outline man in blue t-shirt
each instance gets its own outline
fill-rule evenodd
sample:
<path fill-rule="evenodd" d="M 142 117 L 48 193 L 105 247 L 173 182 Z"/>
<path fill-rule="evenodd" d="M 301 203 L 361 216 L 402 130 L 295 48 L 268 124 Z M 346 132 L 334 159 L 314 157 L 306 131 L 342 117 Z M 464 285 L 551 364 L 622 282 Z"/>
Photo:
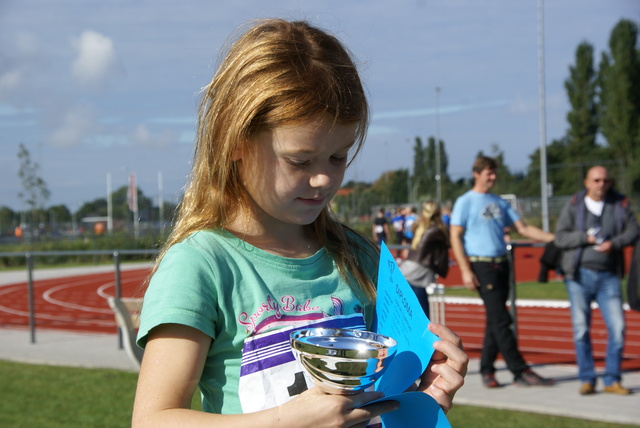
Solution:
<path fill-rule="evenodd" d="M 509 290 L 509 275 L 510 271 L 505 240 L 505 229 L 515 228 L 519 234 L 528 238 L 548 243 L 554 239 L 554 235 L 533 226 L 526 224 L 505 200 L 490 192 L 496 181 L 497 160 L 480 155 L 475 161 L 472 170 L 474 181 L 474 187 L 457 199 L 453 207 L 450 230 L 451 247 L 461 272 L 464 286 L 472 290 L 478 291 L 486 309 L 486 320 L 485 335 L 481 358 L 480 367 L 483 383 L 488 389 L 501 386 L 495 378 L 495 368 L 494 363 L 499 352 L 503 356 L 508 368 L 514 374 L 514 383 L 521 385 L 552 385 L 553 381 L 539 376 L 528 367 L 517 347 L 516 337 L 510 327 L 513 321 L 506 307 Z"/>

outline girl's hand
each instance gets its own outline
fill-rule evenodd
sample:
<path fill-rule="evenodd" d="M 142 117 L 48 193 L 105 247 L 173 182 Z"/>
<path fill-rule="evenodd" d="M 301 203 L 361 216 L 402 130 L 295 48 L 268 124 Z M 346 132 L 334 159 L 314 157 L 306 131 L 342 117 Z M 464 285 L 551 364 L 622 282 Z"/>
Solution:
<path fill-rule="evenodd" d="M 446 413 L 453 405 L 452 401 L 455 394 L 464 384 L 464 376 L 466 376 L 469 359 L 463 349 L 461 339 L 448 328 L 443 325 L 431 322 L 428 327 L 430 331 L 437 335 L 441 340 L 434 342 L 435 351 L 433 355 L 430 363 L 421 377 L 419 382 L 418 389 L 432 396 L 440 405 Z"/>
<path fill-rule="evenodd" d="M 353 395 L 335 395 L 323 393 L 320 388 L 314 387 L 304 392 L 292 400 L 275 409 L 274 426 L 285 426 L 331 428 L 365 427 L 370 419 L 398 408 L 398 403 L 394 401 L 386 401 L 361 407 L 364 404 L 382 398 L 383 394 L 379 392 L 364 392 Z"/>

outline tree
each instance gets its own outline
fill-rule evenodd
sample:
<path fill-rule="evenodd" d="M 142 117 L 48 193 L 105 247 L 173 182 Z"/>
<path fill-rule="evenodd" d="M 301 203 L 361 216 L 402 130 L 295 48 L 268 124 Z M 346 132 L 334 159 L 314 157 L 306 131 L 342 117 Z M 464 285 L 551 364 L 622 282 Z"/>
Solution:
<path fill-rule="evenodd" d="M 362 215 L 369 214 L 370 207 L 369 194 L 372 194 L 368 190 L 371 184 L 363 182 L 350 181 L 341 188 L 344 192 L 339 192 L 331 203 L 336 208 L 339 215 L 344 219 L 348 221 Z"/>
<path fill-rule="evenodd" d="M 437 194 L 436 183 L 435 179 L 438 169 L 436 164 L 437 160 L 436 151 L 436 139 L 433 137 L 429 137 L 426 147 L 423 147 L 421 138 L 416 136 L 416 143 L 414 147 L 414 166 L 413 187 L 418 199 L 435 199 Z M 441 188 L 443 197 L 448 193 L 445 190 L 450 181 L 447 171 L 448 167 L 448 159 L 443 141 L 439 140 Z"/>
<path fill-rule="evenodd" d="M 596 148 L 596 137 L 598 130 L 598 116 L 596 100 L 597 75 L 593 63 L 593 48 L 588 42 L 582 42 L 576 50 L 576 64 L 569 67 L 570 77 L 564 82 L 571 108 L 567 115 L 569 126 L 567 133 L 567 147 L 566 160 L 575 161 L 584 156 L 593 153 Z"/>
<path fill-rule="evenodd" d="M 553 141 L 546 149 L 547 173 L 547 180 L 552 186 L 554 194 L 563 195 L 571 194 L 580 187 L 584 176 L 584 168 L 600 159 L 606 159 L 611 157 L 607 149 L 597 144 L 596 138 L 599 127 L 598 108 L 596 99 L 598 79 L 594 64 L 593 47 L 587 42 L 582 42 L 576 50 L 575 64 L 569 67 L 569 76 L 565 81 L 565 87 L 571 108 L 567 114 L 567 120 L 569 127 L 564 137 Z M 531 155 L 527 176 L 518 188 L 518 194 L 522 196 L 538 196 L 540 191 L 540 148 Z"/>
<path fill-rule="evenodd" d="M 419 197 L 427 192 L 429 176 L 426 167 L 425 150 L 420 136 L 415 138 L 414 152 L 413 183 L 413 187 L 417 196 Z"/>
<path fill-rule="evenodd" d="M 72 216 L 68 208 L 64 205 L 56 205 L 54 206 L 50 206 L 47 210 L 48 217 L 51 224 L 54 225 L 57 223 L 63 223 L 68 222 L 72 220 Z"/>
<path fill-rule="evenodd" d="M 17 222 L 18 217 L 16 213 L 8 207 L 4 206 L 0 206 L 0 236 L 9 233 L 13 233 L 14 228 L 18 225 L 18 220 Z"/>
<path fill-rule="evenodd" d="M 430 199 L 436 199 L 438 193 L 436 177 L 438 174 L 438 156 L 436 156 L 436 141 L 435 137 L 429 137 L 429 143 L 425 149 L 425 160 L 426 170 L 428 171 L 429 183 L 428 190 L 426 194 Z M 444 145 L 444 141 L 438 139 L 438 149 L 440 152 L 440 189 L 442 192 L 442 199 L 445 200 L 447 193 L 447 186 L 450 181 L 447 171 L 449 166 L 449 159 Z"/>
<path fill-rule="evenodd" d="M 442 201 L 446 200 L 448 195 L 450 198 L 450 188 L 451 182 L 450 178 L 448 174 L 448 157 L 447 155 L 444 141 L 440 139 L 438 142 L 439 146 L 440 164 L 440 181 Z M 434 177 L 438 170 L 436 163 L 435 145 L 434 146 L 433 158 L 434 172 Z"/>
<path fill-rule="evenodd" d="M 556 140 L 553 140 L 551 144 L 546 147 L 547 173 L 547 181 L 551 184 L 554 195 L 569 195 L 573 193 L 581 187 L 585 172 L 584 169 L 588 167 L 589 162 L 582 162 L 578 160 L 574 162 L 569 162 L 567 156 L 568 137 Z M 523 181 L 518 184 L 516 193 L 521 197 L 536 197 L 540 196 L 540 148 L 538 148 L 529 156 L 530 160 L 526 176 Z"/>
<path fill-rule="evenodd" d="M 436 195 L 436 170 L 437 172 L 436 163 L 436 154 L 435 137 L 429 137 L 427 145 L 424 150 L 424 168 L 426 180 L 426 184 L 419 195 L 420 199 L 435 199 Z"/>
<path fill-rule="evenodd" d="M 408 202 L 408 176 L 409 172 L 406 168 L 393 171 L 388 171 L 382 174 L 380 178 L 373 182 L 369 190 L 371 192 L 375 192 L 377 201 L 376 204 L 396 204 Z"/>
<path fill-rule="evenodd" d="M 614 158 L 626 160 L 629 177 L 626 188 L 638 189 L 640 185 L 640 57 L 636 47 L 637 43 L 638 27 L 633 21 L 623 19 L 613 28 L 609 42 L 610 53 L 603 52 L 599 73 L 600 97 L 599 108 L 601 131 L 613 153 Z"/>
<path fill-rule="evenodd" d="M 18 174 L 24 191 L 19 192 L 18 196 L 29 209 L 32 213 L 32 221 L 37 224 L 36 210 L 42 210 L 50 195 L 46 182 L 39 176 L 40 168 L 39 163 L 32 162 L 30 153 L 24 144 L 20 143 L 18 153 L 19 165 L 20 163 Z"/>
<path fill-rule="evenodd" d="M 132 215 L 129 206 L 127 194 L 129 189 L 129 186 L 122 186 L 111 193 L 113 207 L 113 218 L 120 220 L 130 220 Z M 108 215 L 108 204 L 106 198 L 99 198 L 92 201 L 84 203 L 78 211 L 80 218 L 87 216 L 101 216 L 103 217 Z M 141 220 L 151 220 L 152 217 L 153 205 L 151 198 L 145 196 L 141 190 L 137 187 L 138 197 L 138 210 Z M 175 206 L 165 204 L 165 207 L 171 215 Z"/>

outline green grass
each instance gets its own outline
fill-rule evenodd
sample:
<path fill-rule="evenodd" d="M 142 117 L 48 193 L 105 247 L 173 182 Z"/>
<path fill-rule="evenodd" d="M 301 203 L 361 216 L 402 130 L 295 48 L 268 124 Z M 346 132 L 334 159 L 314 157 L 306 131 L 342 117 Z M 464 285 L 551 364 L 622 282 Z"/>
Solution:
<path fill-rule="evenodd" d="M 136 373 L 113 370 L 75 368 L 26 364 L 0 361 L 0 384 L 2 388 L 2 400 L 0 400 L 0 426 L 16 428 L 38 427 L 57 428 L 67 427 L 76 428 L 129 427 L 137 377 Z M 604 423 L 552 416 L 458 405 L 447 416 L 454 427 L 492 428 L 511 427 L 527 428 L 550 427 L 577 428 L 613 428 L 632 427 L 628 425 Z M 193 407 L 200 409 L 198 399 L 194 396 Z"/>
<path fill-rule="evenodd" d="M 631 425 L 589 421 L 563 417 L 522 412 L 467 406 L 456 405 L 447 416 L 449 421 L 453 427 L 494 428 L 538 428 L 542 427 L 549 428 L 627 428 L 637 427 L 637 425 Z"/>
<path fill-rule="evenodd" d="M 516 284 L 516 297 L 519 299 L 538 299 L 567 300 L 568 298 L 564 282 L 560 281 L 551 281 L 547 283 L 531 282 L 522 282 Z M 474 297 L 478 297 L 478 293 L 467 289 L 463 287 L 455 287 L 457 288 L 447 287 L 445 294 L 447 296 Z M 623 300 L 627 301 L 626 288 L 626 278 L 622 280 L 622 292 Z"/>
<path fill-rule="evenodd" d="M 123 427 L 130 426 L 130 418 L 135 390 L 137 374 L 114 370 L 95 370 L 24 364 L 1 361 L 0 366 L 0 377 L 3 391 L 0 403 L 0 426 L 18 428 L 25 427 L 46 427 L 50 428 L 65 427 Z"/>
<path fill-rule="evenodd" d="M 137 379 L 137 373 L 115 370 L 74 368 L 68 367 L 26 364 L 4 361 L 0 361 L 0 384 L 2 388 L 2 400 L 0 400 L 0 426 L 16 428 L 39 427 L 56 428 L 69 427 L 78 428 L 129 427 L 130 423 Z M 200 410 L 199 394 L 195 394 L 192 406 Z"/>
<path fill-rule="evenodd" d="M 549 283 L 528 282 L 516 283 L 516 297 L 523 299 L 543 299 L 566 300 L 567 296 L 565 286 L 563 282 L 554 281 Z M 447 288 L 445 293 L 447 296 L 478 297 L 478 293 L 467 289 L 463 287 L 458 287 L 454 288 Z"/>

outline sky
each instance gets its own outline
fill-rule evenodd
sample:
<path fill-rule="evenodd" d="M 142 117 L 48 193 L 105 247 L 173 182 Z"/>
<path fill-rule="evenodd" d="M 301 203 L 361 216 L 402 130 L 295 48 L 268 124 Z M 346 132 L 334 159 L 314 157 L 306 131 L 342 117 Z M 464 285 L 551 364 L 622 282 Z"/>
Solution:
<path fill-rule="evenodd" d="M 348 171 L 345 180 L 374 181 L 385 171 L 412 168 L 414 140 L 438 135 L 445 143 L 451 177 L 468 176 L 476 153 L 492 154 L 494 145 L 504 152 L 505 160 L 512 171 L 524 170 L 545 134 L 547 143 L 565 136 L 569 106 L 564 86 L 579 43 L 587 41 L 594 47 L 597 64 L 607 47 L 611 30 L 621 18 L 640 22 L 640 0 L 393 0 L 274 0 L 222 1 L 200 0 L 0 0 L 0 206 L 25 209 L 18 195 L 23 189 L 18 176 L 18 150 L 21 143 L 28 149 L 51 193 L 47 206 L 63 204 L 75 212 L 83 203 L 106 197 L 109 181 L 112 191 L 127 184 L 128 176 L 135 172 L 138 185 L 147 198 L 177 202 L 189 175 L 200 89 L 210 81 L 225 43 L 238 27 L 255 18 L 305 19 L 337 36 L 350 48 L 360 69 L 372 107 L 372 120 L 364 150 Z M 544 110 L 540 106 L 540 40 L 544 39 Z M 544 31 L 540 37 L 539 13 L 542 9 Z"/>

